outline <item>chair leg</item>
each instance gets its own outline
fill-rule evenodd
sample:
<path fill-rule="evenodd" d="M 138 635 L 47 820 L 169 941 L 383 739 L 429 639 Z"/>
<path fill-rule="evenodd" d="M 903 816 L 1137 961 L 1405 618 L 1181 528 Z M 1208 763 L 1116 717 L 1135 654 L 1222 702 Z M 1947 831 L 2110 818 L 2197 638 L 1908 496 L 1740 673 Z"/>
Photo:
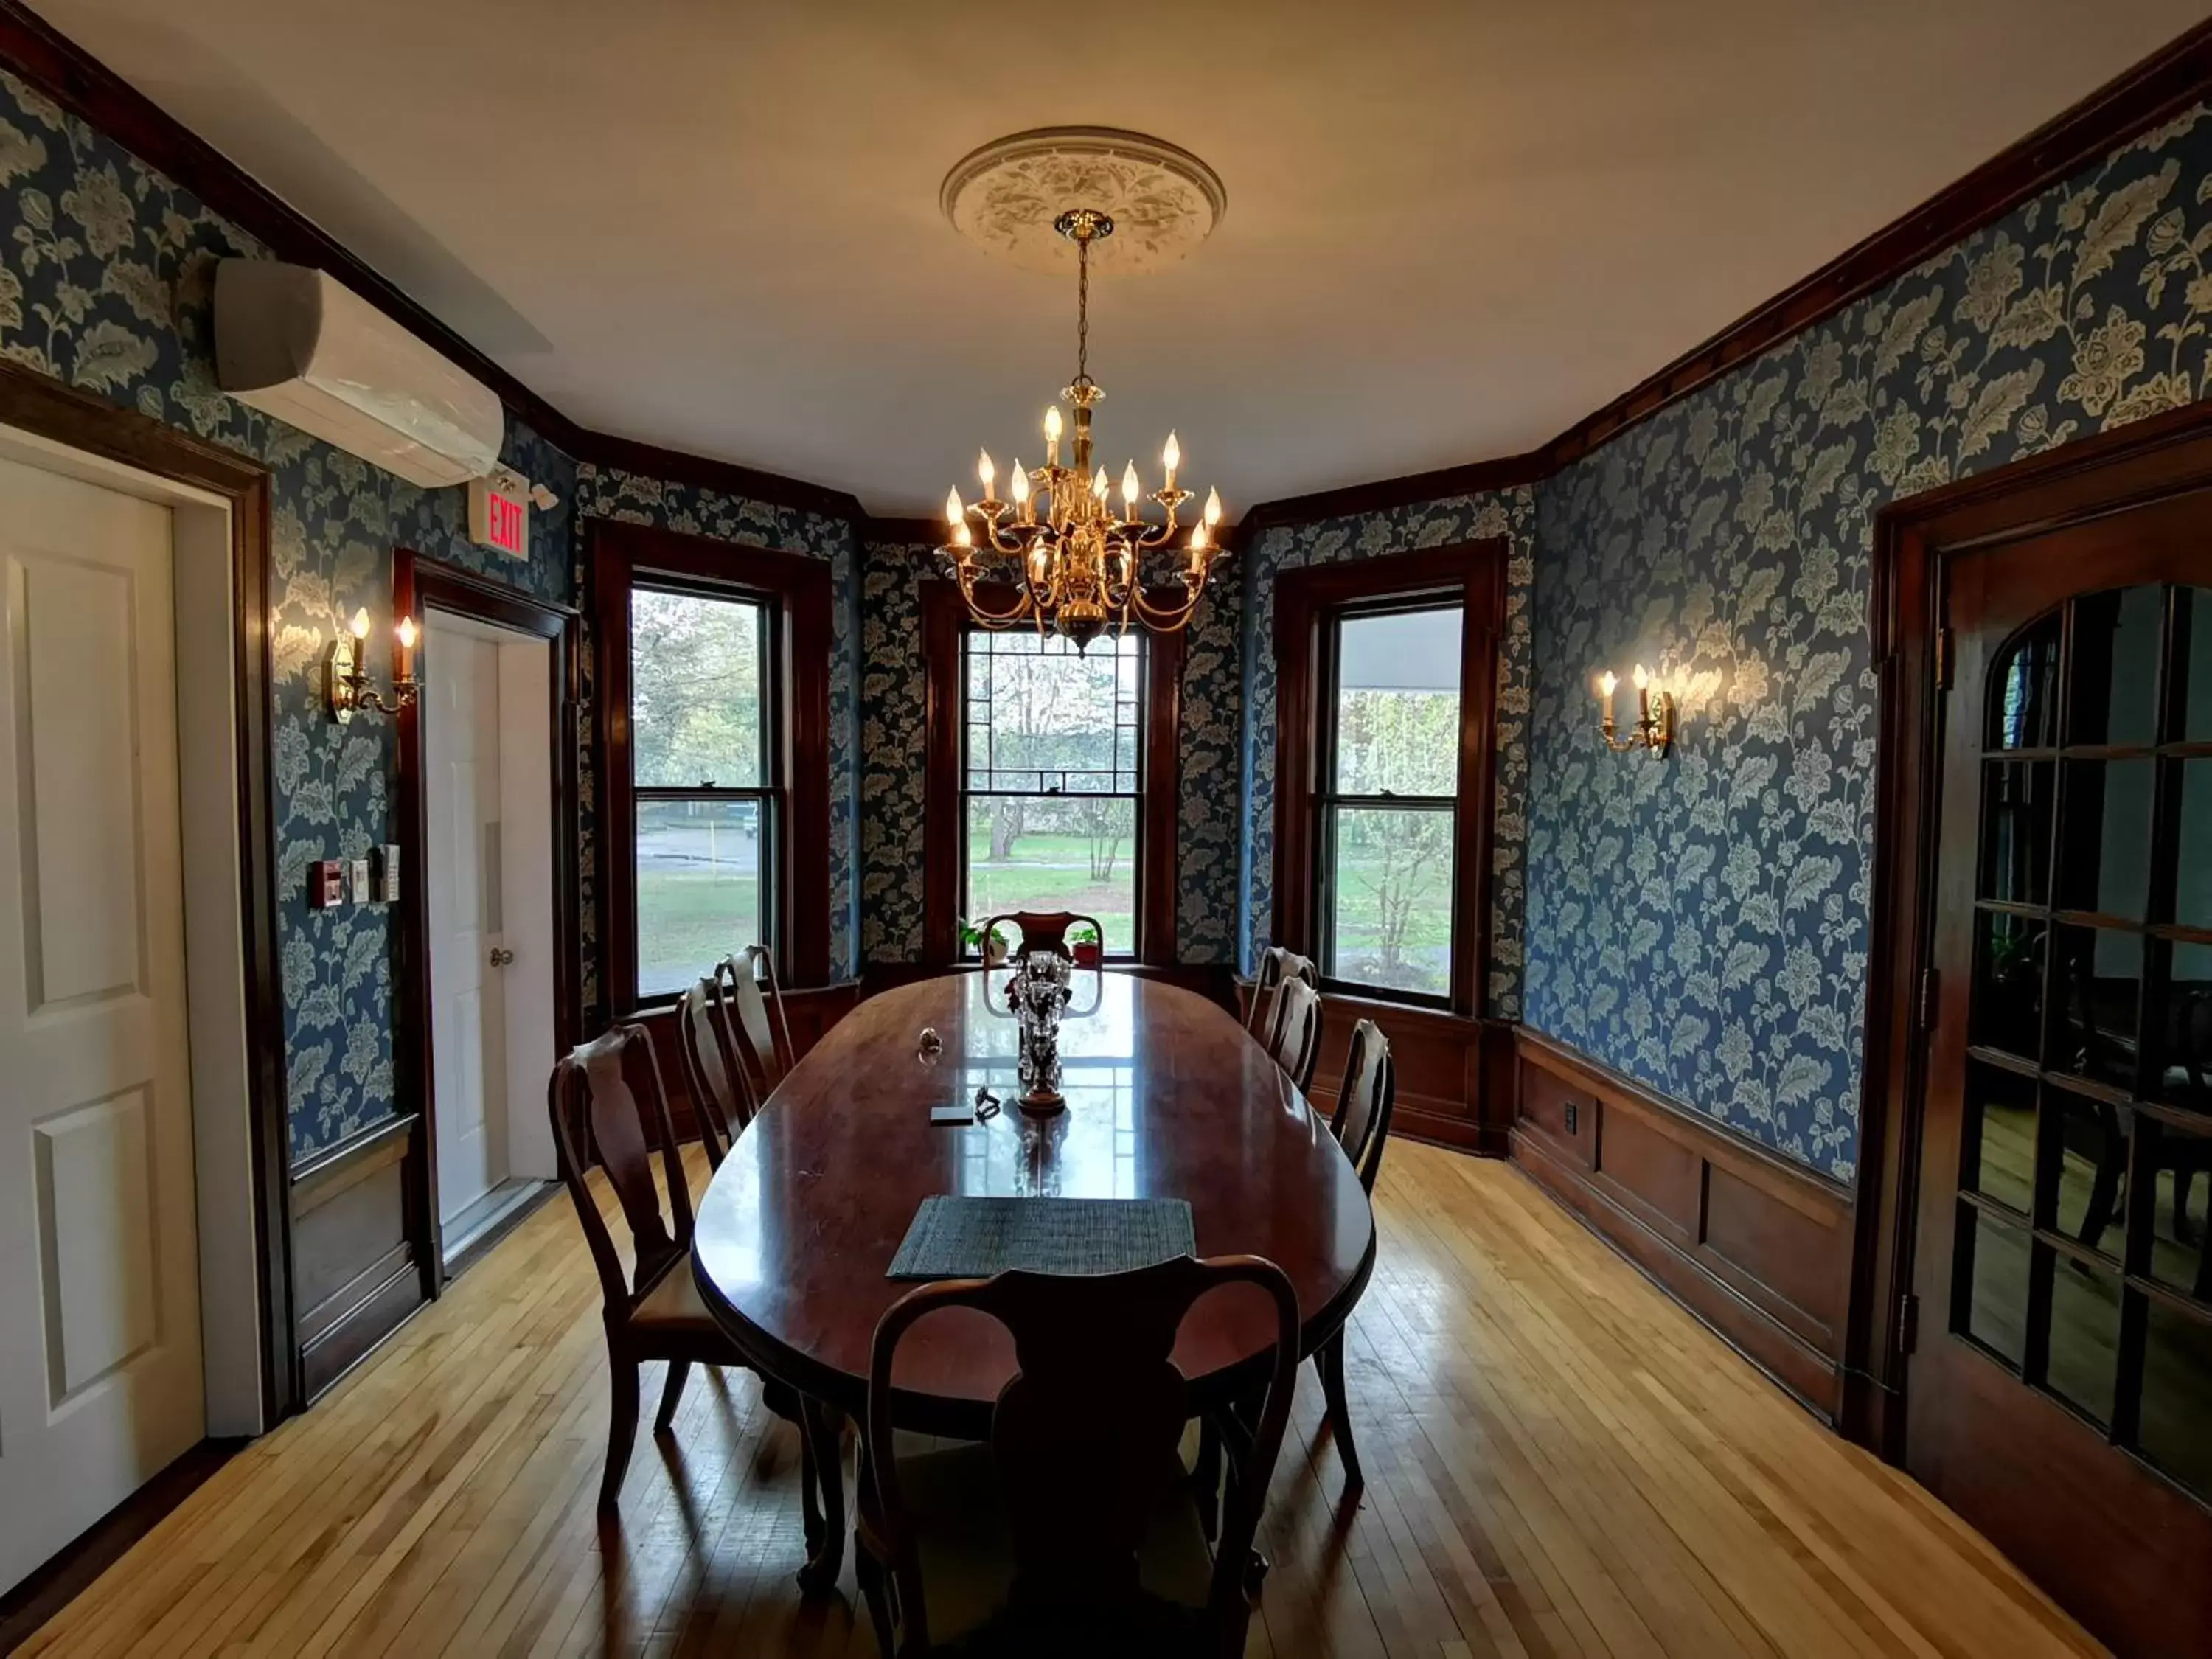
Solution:
<path fill-rule="evenodd" d="M 1328 1423 L 1344 1467 L 1348 1486 L 1355 1489 L 1364 1484 L 1352 1435 L 1345 1389 L 1343 1358 L 1345 1340 L 1340 1330 L 1314 1356 L 1324 1392 Z"/>
<path fill-rule="evenodd" d="M 801 1397 L 799 1425 L 815 1473 L 809 1489 L 818 1492 L 820 1505 L 819 1536 L 810 1540 L 809 1557 L 798 1575 L 800 1588 L 810 1594 L 833 1589 L 842 1569 L 845 1527 L 845 1506 L 841 1425 L 842 1420 L 811 1398 Z"/>
<path fill-rule="evenodd" d="M 1193 1480 L 1199 1501 L 1203 1534 L 1210 1544 L 1218 1536 L 1223 1462 L 1221 1436 L 1210 1413 L 1200 1417 L 1200 1436 Z"/>
<path fill-rule="evenodd" d="M 611 1355 L 611 1395 L 608 1451 L 598 1507 L 603 1514 L 615 1512 L 634 1445 L 641 1407 L 639 1366 L 635 1361 L 623 1354 Z"/>
<path fill-rule="evenodd" d="M 866 1546 L 856 1540 L 854 1549 L 855 1577 L 869 1614 L 881 1659 L 892 1659 L 896 1652 L 894 1622 L 884 1568 Z"/>
<path fill-rule="evenodd" d="M 691 1367 L 691 1362 L 685 1360 L 670 1360 L 654 1425 L 655 1435 L 662 1435 L 670 1432 Z"/>

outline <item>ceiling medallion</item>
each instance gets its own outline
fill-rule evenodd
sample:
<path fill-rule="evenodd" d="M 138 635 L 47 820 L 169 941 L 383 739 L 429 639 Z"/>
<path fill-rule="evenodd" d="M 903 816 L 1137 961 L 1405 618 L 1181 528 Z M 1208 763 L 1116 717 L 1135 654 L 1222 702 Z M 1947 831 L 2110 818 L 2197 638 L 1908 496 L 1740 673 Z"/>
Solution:
<path fill-rule="evenodd" d="M 1226 204 L 1218 177 L 1195 157 L 1159 141 L 1107 129 L 1054 129 L 1018 135 L 970 154 L 947 175 L 940 201 L 955 228 L 1030 269 L 1059 269 L 1034 252 L 1048 240 L 1073 253 L 1078 280 L 1077 371 L 1061 395 L 1073 407 L 1072 457 L 1063 465 L 1060 449 L 1066 426 L 1056 402 L 1044 414 L 1045 465 L 1032 471 L 1016 459 L 1009 477 L 1011 501 L 995 498 L 996 467 L 987 450 L 977 463 L 983 498 L 969 507 L 953 489 L 945 501 L 950 538 L 943 548 L 974 620 L 994 630 L 1030 622 L 1041 634 L 1057 632 L 1081 650 L 1109 627 L 1125 634 L 1133 622 L 1164 633 L 1188 625 L 1220 550 L 1214 534 L 1223 513 L 1218 493 L 1209 491 L 1200 519 L 1178 550 L 1179 512 L 1193 494 L 1176 484 L 1182 453 L 1172 430 L 1162 452 L 1163 487 L 1146 495 L 1133 460 L 1124 468 L 1120 514 L 1113 511 L 1106 468 L 1094 465 L 1092 411 L 1105 394 L 1087 372 L 1089 281 L 1092 268 L 1144 270 L 1179 258 L 1210 232 Z M 1145 554 L 1164 550 L 1177 562 L 1171 570 L 1145 571 Z M 1136 252 L 1112 263 L 1103 251 L 1127 245 Z"/>
<path fill-rule="evenodd" d="M 1226 191 L 1218 174 L 1199 157 L 1173 144 L 1142 134 L 1107 127 L 1068 126 L 1031 130 L 984 144 L 954 165 L 940 188 L 940 208 L 955 230 L 989 251 L 1030 270 L 1060 274 L 1076 263 L 1073 248 L 1054 231 L 1057 216 L 1072 207 L 1087 207 L 1114 221 L 1113 241 L 1091 249 L 1094 268 L 1102 275 L 1125 275 L 1158 269 L 1181 259 L 1208 236 L 1226 212 Z"/>

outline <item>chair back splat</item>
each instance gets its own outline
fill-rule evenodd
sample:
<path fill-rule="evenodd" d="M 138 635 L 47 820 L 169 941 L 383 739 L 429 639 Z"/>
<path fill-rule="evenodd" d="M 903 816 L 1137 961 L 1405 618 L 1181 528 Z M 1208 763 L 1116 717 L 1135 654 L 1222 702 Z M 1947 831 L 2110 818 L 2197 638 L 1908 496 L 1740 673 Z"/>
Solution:
<path fill-rule="evenodd" d="M 1277 993 L 1278 1010 L 1267 1046 L 1272 1056 L 1302 1092 L 1310 1087 L 1318 1058 L 1322 1036 L 1322 1008 L 1319 991 L 1302 979 L 1288 978 L 1282 982 Z"/>
<path fill-rule="evenodd" d="M 1246 1029 L 1265 1045 L 1271 1044 L 1281 1016 L 1280 989 L 1286 981 L 1295 980 L 1318 989 L 1318 974 L 1312 960 L 1277 945 L 1263 952 L 1252 987 L 1246 1014 Z"/>
<path fill-rule="evenodd" d="M 556 1064 L 549 1085 L 549 1106 L 562 1178 L 572 1195 L 605 1291 L 610 1316 L 629 1307 L 689 1248 L 694 1226 L 690 1197 L 657 1061 L 645 1027 L 628 1024 L 576 1048 Z M 595 1149 L 633 1237 L 634 1273 L 626 1281 L 614 1240 L 584 1178 Z M 662 1169 L 656 1180 L 649 1136 L 659 1138 Z"/>
<path fill-rule="evenodd" d="M 1389 1042 L 1373 1021 L 1363 1018 L 1356 1023 L 1351 1038 L 1344 1078 L 1331 1123 L 1332 1133 L 1359 1175 L 1364 1188 L 1371 1195 L 1382 1160 L 1395 1104 L 1395 1064 Z"/>
<path fill-rule="evenodd" d="M 998 914 L 988 919 L 978 932 L 988 941 L 994 928 L 1010 923 L 1020 935 L 1020 942 L 1011 953 L 1015 961 L 1041 949 L 1072 960 L 1073 952 L 1066 938 L 1078 925 L 1086 925 L 1095 932 L 1103 954 L 1106 945 L 1106 932 L 1097 918 L 1079 912 L 1018 912 Z"/>
<path fill-rule="evenodd" d="M 710 1165 L 717 1168 L 736 1136 L 751 1119 L 752 1105 L 744 1072 L 738 1059 L 720 974 L 701 979 L 680 997 L 676 1010 L 679 1055 L 684 1081 Z"/>
<path fill-rule="evenodd" d="M 717 965 L 716 973 L 755 1109 L 765 1103 L 796 1059 L 771 953 L 763 946 L 752 944 Z"/>
<path fill-rule="evenodd" d="M 1204 1623 L 1208 1653 L 1242 1654 L 1249 1611 L 1244 1588 L 1251 1547 L 1284 1431 L 1297 1360 L 1298 1310 L 1290 1280 L 1272 1261 L 1248 1255 L 1199 1261 L 1184 1257 L 1129 1273 L 1073 1277 L 1010 1271 L 988 1280 L 951 1280 L 915 1289 L 885 1313 L 873 1336 L 864 1444 L 873 1496 L 864 1494 L 864 1525 L 895 1577 L 902 1656 L 929 1651 L 927 1600 L 893 1441 L 891 1374 L 899 1342 L 919 1320 L 945 1307 L 971 1307 L 1000 1322 L 1012 1336 L 1018 1369 L 996 1401 L 990 1449 L 1015 1560 L 1009 1607 L 1025 1628 L 1057 1628 L 1060 1620 L 1088 1632 L 1143 1627 L 1138 1549 L 1151 1521 L 1187 1480 L 1177 1448 L 1193 1409 L 1186 1379 L 1170 1358 L 1183 1317 L 1197 1298 L 1224 1285 L 1256 1285 L 1273 1303 L 1277 1335 L 1254 1441 L 1231 1493 L 1213 1557 L 1204 1607 L 1188 1610 Z"/>

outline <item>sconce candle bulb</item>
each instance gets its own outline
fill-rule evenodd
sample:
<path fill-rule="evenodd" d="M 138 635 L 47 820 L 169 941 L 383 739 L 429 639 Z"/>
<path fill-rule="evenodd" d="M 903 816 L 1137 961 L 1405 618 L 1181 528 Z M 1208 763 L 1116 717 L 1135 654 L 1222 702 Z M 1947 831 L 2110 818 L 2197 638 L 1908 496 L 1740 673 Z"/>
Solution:
<path fill-rule="evenodd" d="M 1672 698 L 1640 662 L 1633 669 L 1632 678 L 1638 700 L 1636 718 L 1631 732 L 1625 738 L 1618 734 L 1613 701 L 1620 681 L 1609 669 L 1598 676 L 1595 682 L 1601 708 L 1601 732 L 1608 748 L 1617 753 L 1643 747 L 1663 757 L 1670 750 L 1673 736 L 1674 708 Z"/>
<path fill-rule="evenodd" d="M 412 616 L 403 616 L 395 625 L 392 698 L 388 702 L 361 665 L 361 651 L 373 626 L 366 607 L 361 607 L 333 641 L 326 659 L 327 698 L 333 718 L 344 724 L 357 712 L 394 714 L 416 702 L 421 684 L 411 672 L 411 654 L 420 635 Z"/>

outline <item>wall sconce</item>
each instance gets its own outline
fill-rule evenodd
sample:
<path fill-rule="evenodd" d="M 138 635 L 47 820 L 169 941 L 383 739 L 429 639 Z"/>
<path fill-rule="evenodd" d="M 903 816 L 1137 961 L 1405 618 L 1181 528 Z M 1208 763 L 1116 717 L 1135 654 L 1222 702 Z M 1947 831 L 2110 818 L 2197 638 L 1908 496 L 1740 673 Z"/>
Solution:
<path fill-rule="evenodd" d="M 1601 713 L 1601 732 L 1607 747 L 1617 753 L 1644 747 L 1662 757 L 1669 751 L 1674 734 L 1674 704 L 1671 696 L 1656 684 L 1640 662 L 1634 667 L 1633 680 L 1638 699 L 1637 718 L 1628 737 L 1619 737 L 1613 710 L 1617 678 L 1610 670 L 1600 676 L 1596 683 Z"/>
<path fill-rule="evenodd" d="M 342 724 L 349 721 L 356 711 L 392 715 L 416 703 L 421 684 L 412 672 L 412 653 L 419 635 L 412 617 L 403 617 L 396 625 L 392 701 L 386 702 L 369 675 L 359 668 L 359 654 L 370 630 L 370 619 L 365 608 L 357 611 L 347 631 L 341 631 L 330 647 L 327 668 L 328 696 L 332 716 Z"/>

